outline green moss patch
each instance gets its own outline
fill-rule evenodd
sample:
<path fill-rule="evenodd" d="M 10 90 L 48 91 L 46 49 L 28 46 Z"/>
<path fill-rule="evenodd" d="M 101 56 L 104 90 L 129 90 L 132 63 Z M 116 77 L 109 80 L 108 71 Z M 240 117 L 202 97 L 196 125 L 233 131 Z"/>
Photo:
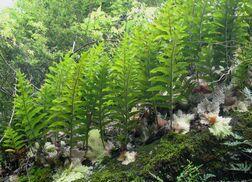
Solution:
<path fill-rule="evenodd" d="M 222 146 L 223 140 L 218 140 L 207 131 L 200 132 L 191 132 L 185 135 L 170 133 L 164 136 L 159 140 L 147 145 L 138 147 L 136 150 L 138 154 L 135 162 L 125 166 L 115 159 L 108 159 L 103 161 L 103 168 L 94 172 L 92 176 L 91 180 L 95 182 L 110 181 L 153 181 L 154 179 L 150 173 L 151 173 L 166 181 L 169 180 L 174 181 L 181 171 L 183 166 L 187 165 L 189 160 L 198 165 L 202 165 L 202 173 L 211 173 L 216 175 L 216 178 L 228 179 L 230 174 L 225 169 L 230 165 L 223 161 L 230 149 L 223 145 Z M 247 119 L 248 115 L 239 115 L 237 125 L 234 129 L 234 131 L 238 132 L 246 138 L 251 139 L 251 129 L 249 120 Z"/>

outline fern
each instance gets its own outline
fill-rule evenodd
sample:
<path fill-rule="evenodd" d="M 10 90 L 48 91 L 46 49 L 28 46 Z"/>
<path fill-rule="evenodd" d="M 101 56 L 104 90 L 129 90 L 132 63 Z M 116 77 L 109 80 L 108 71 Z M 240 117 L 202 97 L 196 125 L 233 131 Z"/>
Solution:
<path fill-rule="evenodd" d="M 209 79 L 207 78 L 209 70 L 210 72 L 213 66 L 208 63 L 212 63 L 210 51 L 211 46 L 207 45 L 208 43 L 212 42 L 213 37 L 209 35 L 213 32 L 211 25 L 210 27 L 211 21 L 211 17 L 213 10 L 213 5 L 214 1 L 201 0 L 199 1 L 190 0 L 183 2 L 182 7 L 183 18 L 185 21 L 186 27 L 186 31 L 188 35 L 185 39 L 185 47 L 183 51 L 184 56 L 190 64 L 191 74 L 192 72 L 192 78 L 198 82 L 200 78 Z M 208 70 L 208 73 L 203 71 Z M 213 78 L 210 75 L 209 78 Z M 203 60 L 202 58 L 203 55 Z"/>
<path fill-rule="evenodd" d="M 193 163 L 189 161 L 188 165 L 183 168 L 183 170 L 177 178 L 176 182 L 177 180 L 178 182 L 187 181 L 191 182 L 195 181 L 201 181 L 201 180 L 203 181 L 201 177 L 200 168 L 202 166 L 197 166 L 193 164 Z"/>
<path fill-rule="evenodd" d="M 234 141 L 232 142 L 226 142 L 223 144 L 227 146 L 234 147 L 240 145 L 245 144 L 246 141 L 241 141 L 243 142 L 238 141 Z"/>
<path fill-rule="evenodd" d="M 53 103 L 51 102 L 56 98 L 53 95 L 53 93 L 49 85 L 47 84 L 43 85 L 42 85 L 38 93 L 37 92 L 37 97 L 35 99 L 39 106 L 41 106 L 43 109 L 40 111 L 47 114 L 46 118 L 48 118 L 48 117 L 50 113 L 50 108 L 51 108 Z"/>
<path fill-rule="evenodd" d="M 198 55 L 199 56 L 199 60 L 196 64 L 197 69 L 201 71 L 200 72 L 198 78 L 204 79 L 205 80 L 209 82 L 209 83 L 213 83 L 217 78 L 217 74 L 214 72 L 215 66 L 213 56 L 214 58 L 214 54 L 213 47 L 211 46 L 205 46 L 207 47 L 203 47 Z"/>
<path fill-rule="evenodd" d="M 252 103 L 252 91 L 246 87 L 243 89 L 243 93 L 245 97 L 245 101 L 246 99 L 251 105 Z"/>
<path fill-rule="evenodd" d="M 115 120 L 119 121 L 119 128 L 123 128 L 123 134 L 124 135 L 120 136 L 124 144 L 126 144 L 128 139 L 127 136 L 127 132 L 131 130 L 135 122 L 131 122 L 131 117 L 134 113 L 131 112 L 132 108 L 138 103 L 139 99 L 140 89 L 139 90 L 140 85 L 138 75 L 139 71 L 140 73 L 139 62 L 135 58 L 131 48 L 132 48 L 132 43 L 128 35 L 125 35 L 121 43 L 121 44 L 117 50 L 116 55 L 114 59 L 115 63 L 112 67 L 111 80 L 110 88 L 111 92 L 111 99 L 113 108 L 112 109 L 113 114 L 112 115 Z"/>
<path fill-rule="evenodd" d="M 37 95 L 36 101 L 41 108 L 42 108 L 41 112 L 45 115 L 44 119 L 46 124 L 45 128 L 45 132 L 46 132 L 50 131 L 48 130 L 55 131 L 60 129 L 55 129 L 58 127 L 48 127 L 51 125 L 55 122 L 59 121 L 59 117 L 58 119 L 55 114 L 56 114 L 51 108 L 55 105 L 54 100 L 61 99 L 63 95 L 63 91 L 66 86 L 68 80 L 69 80 L 74 68 L 74 64 L 73 60 L 69 59 L 65 59 L 59 63 L 49 68 L 50 72 L 46 75 L 45 84 L 41 86 L 41 88 Z M 57 137 L 56 134 L 55 137 Z"/>
<path fill-rule="evenodd" d="M 64 74 L 65 79 L 66 77 L 64 85 L 59 85 L 63 87 L 61 87 L 61 91 L 56 99 L 53 100 L 53 105 L 50 110 L 54 113 L 50 116 L 51 123 L 50 127 L 55 131 L 59 130 L 64 132 L 69 135 L 70 155 L 71 157 L 71 150 L 73 147 L 75 134 L 79 134 L 74 131 L 81 126 L 81 121 L 83 121 L 82 110 L 82 104 L 81 99 L 82 95 L 81 90 L 83 82 L 82 73 L 83 69 L 81 64 L 76 64 L 73 60 L 68 57 L 65 57 L 67 64 L 65 68 L 69 68 L 68 72 Z"/>
<path fill-rule="evenodd" d="M 239 163 L 235 164 L 231 164 L 230 170 L 235 171 L 240 171 L 245 173 L 249 172 L 252 168 L 252 164 L 244 163 Z"/>
<path fill-rule="evenodd" d="M 101 42 L 101 44 L 92 48 L 88 51 L 83 53 L 79 63 L 83 68 L 83 82 L 81 90 L 82 94 L 83 107 L 83 111 L 85 123 L 85 127 L 84 131 L 85 135 L 85 139 L 86 148 L 88 145 L 88 133 L 91 129 L 91 125 L 99 128 L 101 132 L 102 141 L 104 146 L 104 128 L 108 120 L 108 111 L 109 113 L 107 102 L 107 96 L 108 78 L 110 67 L 110 62 L 107 54 L 104 50 L 104 46 Z"/>
<path fill-rule="evenodd" d="M 108 117 L 109 113 L 108 96 L 109 78 L 111 63 L 107 53 L 105 52 L 103 43 L 99 44 L 101 45 L 96 46 L 88 51 L 87 55 L 86 60 L 83 60 L 85 65 L 86 69 L 84 73 L 85 80 L 84 89 L 84 93 L 85 107 L 86 113 L 91 112 L 95 123 L 98 127 L 100 131 L 103 144 L 104 146 L 104 129 L 105 125 L 109 122 Z"/>
<path fill-rule="evenodd" d="M 25 134 L 26 138 L 28 139 L 30 143 L 28 144 L 32 145 L 35 140 L 40 138 L 43 133 L 44 132 L 42 132 L 45 126 L 45 122 L 42 122 L 45 115 L 40 113 L 42 109 L 42 107 L 38 106 L 35 101 L 34 98 L 34 90 L 30 83 L 26 80 L 24 74 L 20 73 L 22 72 L 17 72 L 17 77 L 18 81 L 17 86 L 17 92 L 16 96 L 14 100 L 14 104 L 16 109 L 15 116 L 16 121 L 15 124 L 18 129 L 19 127 L 18 133 L 19 131 L 24 134 Z"/>
<path fill-rule="evenodd" d="M 252 45 L 251 43 L 247 43 L 241 51 L 237 53 L 237 56 L 238 64 L 234 72 L 234 82 L 238 87 L 242 89 L 245 87 L 252 89 L 251 84 L 252 86 L 252 78 L 251 80 L 252 74 Z"/>
<path fill-rule="evenodd" d="M 5 152 L 11 152 L 16 153 L 20 150 L 25 147 L 25 144 L 24 137 L 25 136 L 21 135 L 13 129 L 9 127 L 8 129 L 7 127 L 4 133 L 4 136 L 3 147 L 6 148 Z"/>
<path fill-rule="evenodd" d="M 206 182 L 210 180 L 210 178 L 212 178 L 216 176 L 214 175 L 209 173 L 203 174 L 201 173 L 200 169 L 202 166 L 201 164 L 200 166 L 194 165 L 190 160 L 188 164 L 188 165 L 183 168 L 183 170 L 177 178 L 176 181 L 179 182 L 186 181 L 191 182 L 195 182 L 197 181 L 202 182 Z"/>
<path fill-rule="evenodd" d="M 45 83 L 42 87 L 40 91 L 41 93 L 39 94 L 40 100 L 41 103 L 45 104 L 49 107 L 51 107 L 53 105 L 52 101 L 57 98 L 62 96 L 63 92 L 63 89 L 66 85 L 67 81 L 71 75 L 70 72 L 75 68 L 71 66 L 75 64 L 72 63 L 74 63 L 72 59 L 67 58 L 65 59 L 59 63 L 54 65 L 49 68 L 50 72 L 50 73 L 46 75 Z"/>
<path fill-rule="evenodd" d="M 148 89 L 153 86 L 154 86 L 153 82 L 150 81 L 150 79 L 153 75 L 150 71 L 159 65 L 158 59 L 157 57 L 159 48 L 158 43 L 155 39 L 155 35 L 151 30 L 151 29 L 148 23 L 146 26 L 137 27 L 135 30 L 133 38 L 133 47 L 132 49 L 138 54 L 135 54 L 135 58 L 137 59 L 141 66 L 140 67 L 140 72 L 138 73 L 140 81 L 141 87 L 140 85 L 141 93 L 141 103 L 145 105 L 154 107 L 156 111 L 157 103 L 154 101 L 150 99 L 155 95 L 155 92 L 149 92 Z"/>
<path fill-rule="evenodd" d="M 158 41 L 161 46 L 160 53 L 158 57 L 160 64 L 161 65 L 151 70 L 151 72 L 153 75 L 150 79 L 154 86 L 151 87 L 147 90 L 151 92 L 156 92 L 155 96 L 151 99 L 159 102 L 160 107 L 168 107 L 170 110 L 170 116 L 172 116 L 174 105 L 175 102 L 180 101 L 184 98 L 182 93 L 184 89 L 183 86 L 184 85 L 183 78 L 187 75 L 187 71 L 186 71 L 188 64 L 182 60 L 181 54 L 183 47 L 183 38 L 186 36 L 185 31 L 185 27 L 183 27 L 183 23 L 180 17 L 180 10 L 174 1 L 169 1 L 161 11 L 161 13 L 158 18 L 153 27 L 154 31 L 156 31 L 156 41 Z"/>
<path fill-rule="evenodd" d="M 215 30 L 213 34 L 215 38 L 214 50 L 215 54 L 214 55 L 215 65 L 219 67 L 221 66 L 225 68 L 229 68 L 231 66 L 235 51 L 239 46 L 239 42 L 241 43 L 245 41 L 248 35 L 246 22 L 241 18 L 245 15 L 242 14 L 244 5 L 244 1 L 232 0 L 222 0 L 215 3 L 216 10 L 213 15 L 214 19 L 213 25 Z"/>
<path fill-rule="evenodd" d="M 250 164 L 251 162 L 251 158 L 248 156 L 250 155 L 252 151 L 251 148 L 252 144 L 250 140 L 245 140 L 242 136 L 235 134 L 233 134 L 234 140 L 232 141 L 228 141 L 222 144 L 230 148 L 228 155 L 230 155 L 230 159 L 229 160 L 230 166 L 228 169 L 228 170 L 241 172 L 245 173 L 249 173 L 251 171 L 252 165 Z M 232 161 L 230 161 L 231 158 Z"/>
<path fill-rule="evenodd" d="M 65 60 L 55 66 L 50 68 L 50 72 L 47 76 L 45 85 L 42 87 L 41 91 L 38 95 L 38 103 L 43 107 L 43 111 L 47 114 L 47 119 L 50 123 L 50 130 L 55 132 L 62 131 L 69 135 L 69 143 L 72 149 L 76 140 L 80 140 L 82 136 L 85 136 L 85 142 L 88 146 L 88 134 L 93 120 L 97 121 L 99 129 L 102 131 L 104 130 L 105 120 L 107 116 L 106 96 L 107 90 L 106 92 L 110 64 L 108 58 L 103 50 L 103 45 L 94 48 L 84 53 L 78 63 L 75 62 L 70 58 L 66 56 Z"/>
<path fill-rule="evenodd" d="M 185 40 L 186 41 L 185 48 L 183 51 L 184 57 L 191 63 L 190 67 L 192 78 L 196 78 L 198 82 L 202 78 L 210 83 L 214 83 L 213 81 L 218 79 L 225 71 L 229 70 L 234 61 L 236 49 L 242 46 L 243 42 L 247 41 L 248 35 L 247 29 L 248 25 L 246 22 L 247 14 L 245 9 L 246 5 L 246 1 L 229 0 L 211 1 L 202 0 L 198 1 L 191 0 L 181 3 L 183 8 L 181 11 L 183 13 L 185 22 L 187 26 L 186 31 L 188 35 Z"/>

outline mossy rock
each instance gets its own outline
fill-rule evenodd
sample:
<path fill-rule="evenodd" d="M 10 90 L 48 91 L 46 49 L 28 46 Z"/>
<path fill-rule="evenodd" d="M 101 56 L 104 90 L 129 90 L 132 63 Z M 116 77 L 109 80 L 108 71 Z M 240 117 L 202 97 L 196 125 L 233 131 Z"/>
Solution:
<path fill-rule="evenodd" d="M 218 140 L 206 130 L 202 132 L 191 132 L 185 135 L 170 133 L 164 136 L 159 140 L 147 145 L 138 147 L 136 150 L 138 154 L 135 162 L 125 166 L 115 159 L 109 159 L 102 161 L 103 168 L 94 172 L 90 180 L 94 182 L 121 181 L 155 181 L 155 180 L 150 173 L 154 174 L 165 181 L 175 181 L 182 169 L 182 166 L 188 165 L 188 160 L 193 162 L 196 165 L 202 165 L 202 173 L 211 173 L 216 175 L 216 180 L 221 179 L 229 179 L 230 173 L 225 170 L 229 164 L 223 161 L 230 149 L 223 145 L 224 140 Z M 245 138 L 251 139 L 251 123 L 246 117 L 246 115 L 239 115 L 238 120 L 238 124 L 234 127 L 234 131 L 240 131 Z"/>
<path fill-rule="evenodd" d="M 187 160 L 192 160 L 197 156 L 202 156 L 205 150 L 198 150 L 202 148 L 209 146 L 206 142 L 207 142 L 213 139 L 208 132 L 203 133 L 191 133 L 186 135 L 182 135 L 171 133 L 165 136 L 160 140 L 145 146 L 141 146 L 136 150 L 138 154 L 137 158 L 135 162 L 125 166 L 115 159 L 108 161 L 103 163 L 106 166 L 103 170 L 97 171 L 92 175 L 92 181 L 132 181 L 137 177 L 141 179 L 152 181 L 153 178 L 150 173 L 154 174 L 165 180 L 174 180 L 177 175 L 179 174 L 181 167 L 187 163 Z M 205 159 L 203 156 L 201 160 L 213 160 L 215 156 L 207 155 Z"/>

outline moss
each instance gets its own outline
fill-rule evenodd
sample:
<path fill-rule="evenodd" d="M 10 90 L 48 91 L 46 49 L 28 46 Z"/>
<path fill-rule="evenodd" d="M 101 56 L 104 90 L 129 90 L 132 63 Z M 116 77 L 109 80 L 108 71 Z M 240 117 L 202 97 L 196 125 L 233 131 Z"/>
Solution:
<path fill-rule="evenodd" d="M 249 140 L 252 140 L 252 111 L 244 113 L 242 113 L 236 112 L 232 113 L 232 116 L 236 119 L 238 124 L 237 125 L 234 129 L 234 131 L 238 133 L 244 137 L 245 138 Z"/>
<path fill-rule="evenodd" d="M 197 148 L 201 146 L 204 140 L 209 140 L 209 133 L 205 134 L 207 135 L 195 133 L 188 135 L 180 135 L 171 133 L 163 137 L 161 140 L 160 140 L 148 145 L 137 148 L 138 156 L 135 162 L 126 166 L 120 165 L 122 164 L 115 159 L 111 160 L 105 164 L 106 168 L 103 170 L 95 172 L 92 177 L 92 181 L 130 181 L 134 179 L 134 177 L 139 177 L 142 179 L 149 180 L 153 179 L 150 172 L 164 179 L 168 176 L 172 176 L 173 177 L 178 175 L 180 167 L 186 163 L 188 159 L 192 158 L 192 154 L 194 154 L 197 150 Z"/>
<path fill-rule="evenodd" d="M 103 164 L 104 168 L 94 173 L 91 179 L 95 182 L 104 181 L 152 181 L 154 180 L 150 173 L 150 172 L 167 182 L 167 177 L 170 181 L 174 181 L 181 171 L 182 166 L 187 165 L 189 159 L 191 161 L 196 165 L 202 165 L 201 172 L 215 174 L 217 179 L 229 179 L 230 175 L 225 169 L 227 168 L 229 164 L 223 161 L 230 149 L 221 144 L 225 140 L 218 140 L 207 131 L 200 132 L 191 132 L 185 135 L 181 135 L 173 133 L 170 133 L 164 136 L 159 140 L 147 145 L 138 147 L 136 150 L 138 154 L 136 161 L 126 166 L 121 165 L 121 163 L 115 159 L 105 160 Z M 234 127 L 234 131 L 239 132 L 247 139 L 251 139 L 251 131 L 252 129 L 250 119 L 251 115 L 248 114 L 240 115 L 234 113 L 234 117 L 238 119 L 238 124 Z"/>
<path fill-rule="evenodd" d="M 20 176 L 18 181 L 21 182 L 28 182 L 26 181 L 33 182 L 43 182 L 52 181 L 52 170 L 49 168 L 39 168 L 35 167 L 30 169 L 29 168 L 28 175 L 24 176 Z"/>

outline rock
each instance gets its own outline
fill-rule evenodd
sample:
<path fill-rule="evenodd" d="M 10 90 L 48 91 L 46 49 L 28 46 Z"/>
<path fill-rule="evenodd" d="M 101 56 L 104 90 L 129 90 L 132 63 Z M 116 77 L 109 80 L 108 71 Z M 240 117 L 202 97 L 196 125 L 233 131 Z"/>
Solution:
<path fill-rule="evenodd" d="M 73 167 L 73 168 L 77 166 L 81 166 L 82 164 L 82 160 L 79 158 L 71 158 L 71 167 Z"/>
<path fill-rule="evenodd" d="M 137 154 L 137 152 L 131 151 L 133 152 L 128 152 L 128 150 L 125 154 L 125 160 L 123 161 L 122 162 L 123 165 L 127 165 L 133 162 L 135 162 Z"/>
<path fill-rule="evenodd" d="M 226 106 L 230 106 L 234 105 L 237 101 L 237 98 L 235 97 L 233 97 L 229 95 L 228 94 L 225 98 L 224 106 L 225 105 Z"/>
<path fill-rule="evenodd" d="M 83 148 L 84 144 L 83 146 L 84 142 L 83 141 L 79 141 L 78 143 L 77 141 L 77 146 L 79 149 Z"/>
<path fill-rule="evenodd" d="M 108 142 L 107 141 L 105 145 L 106 155 L 109 156 L 110 156 L 112 150 L 115 149 L 115 144 L 114 146 L 113 142 L 109 141 Z"/>
<path fill-rule="evenodd" d="M 84 159 L 85 153 L 85 151 L 80 150 L 76 148 L 73 148 L 71 151 L 71 158 Z"/>

